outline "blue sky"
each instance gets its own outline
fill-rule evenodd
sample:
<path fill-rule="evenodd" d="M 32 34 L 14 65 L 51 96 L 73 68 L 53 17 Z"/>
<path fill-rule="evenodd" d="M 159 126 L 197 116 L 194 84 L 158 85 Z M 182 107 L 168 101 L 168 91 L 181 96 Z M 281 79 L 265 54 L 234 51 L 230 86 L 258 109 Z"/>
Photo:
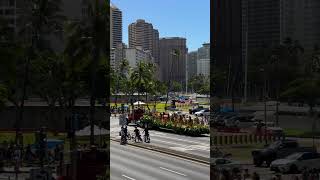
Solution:
<path fill-rule="evenodd" d="M 189 51 L 197 50 L 205 42 L 210 42 L 210 0 L 111 0 L 111 2 L 121 10 L 123 14 L 123 42 L 128 43 L 128 25 L 138 19 L 144 19 L 148 22 L 152 23 L 155 29 L 159 29 L 160 37 L 187 37 L 187 44 Z"/>

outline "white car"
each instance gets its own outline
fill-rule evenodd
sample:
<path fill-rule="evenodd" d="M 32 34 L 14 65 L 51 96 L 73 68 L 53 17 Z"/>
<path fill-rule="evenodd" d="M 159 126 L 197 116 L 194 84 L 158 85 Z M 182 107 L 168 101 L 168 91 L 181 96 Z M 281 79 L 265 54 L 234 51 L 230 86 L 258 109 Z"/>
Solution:
<path fill-rule="evenodd" d="M 210 110 L 208 109 L 204 109 L 202 110 L 201 110 L 197 112 L 195 112 L 195 116 L 201 116 L 208 115 L 209 112 L 210 114 Z"/>
<path fill-rule="evenodd" d="M 309 169 L 320 169 L 320 155 L 319 153 L 311 152 L 302 152 L 300 153 L 295 153 L 288 156 L 284 159 L 280 159 L 276 160 L 271 163 L 270 168 L 271 170 L 285 173 L 292 172 L 298 172 L 304 169 L 304 168 Z"/>
<path fill-rule="evenodd" d="M 240 170 L 242 166 L 240 162 L 234 161 L 230 159 L 226 158 L 211 158 L 210 161 L 212 162 L 210 162 L 212 166 L 214 166 L 215 169 L 222 170 L 231 170 L 236 169 Z"/>

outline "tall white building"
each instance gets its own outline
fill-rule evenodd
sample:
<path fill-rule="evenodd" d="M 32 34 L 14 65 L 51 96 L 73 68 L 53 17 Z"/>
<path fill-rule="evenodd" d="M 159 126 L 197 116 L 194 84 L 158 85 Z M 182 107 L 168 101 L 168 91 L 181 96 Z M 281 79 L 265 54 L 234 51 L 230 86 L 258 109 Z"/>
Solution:
<path fill-rule="evenodd" d="M 129 66 L 132 68 L 135 68 L 138 62 L 143 61 L 147 63 L 149 62 L 153 63 L 154 61 L 153 56 L 152 58 L 152 53 L 149 51 L 145 50 L 144 51 L 142 47 L 138 47 L 134 48 L 129 48 L 125 49 L 125 57 L 128 62 L 129 62 Z"/>
<path fill-rule="evenodd" d="M 198 75 L 201 74 L 205 76 L 209 77 L 210 73 L 210 44 L 208 43 L 204 43 L 202 47 L 198 49 L 197 58 L 197 73 Z"/>

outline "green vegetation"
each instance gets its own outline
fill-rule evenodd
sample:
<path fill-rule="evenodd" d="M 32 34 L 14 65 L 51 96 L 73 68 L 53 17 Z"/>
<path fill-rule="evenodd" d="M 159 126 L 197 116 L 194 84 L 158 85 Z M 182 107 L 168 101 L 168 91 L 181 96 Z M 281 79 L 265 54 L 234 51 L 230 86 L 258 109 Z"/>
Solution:
<path fill-rule="evenodd" d="M 188 83 L 189 88 L 193 90 L 192 91 L 197 93 L 200 94 L 209 95 L 210 93 L 210 78 L 205 76 L 201 74 L 200 75 L 196 75 L 191 78 Z"/>
<path fill-rule="evenodd" d="M 151 128 L 159 130 L 168 129 L 177 134 L 185 135 L 190 136 L 200 136 L 204 134 L 208 134 L 209 132 L 209 127 L 205 125 L 203 125 L 198 122 L 193 121 L 181 120 L 172 117 L 168 120 L 159 119 L 161 118 L 159 117 L 146 115 L 142 118 L 141 122 L 142 124 L 147 123 Z"/>

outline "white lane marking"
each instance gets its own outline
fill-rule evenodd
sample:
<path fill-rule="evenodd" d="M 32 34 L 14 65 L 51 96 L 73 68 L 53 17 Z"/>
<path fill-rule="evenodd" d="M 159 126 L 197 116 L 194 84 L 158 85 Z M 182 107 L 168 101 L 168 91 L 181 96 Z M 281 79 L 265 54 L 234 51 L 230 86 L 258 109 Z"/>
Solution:
<path fill-rule="evenodd" d="M 176 174 L 183 176 L 187 176 L 187 175 L 180 173 L 176 171 L 165 168 L 161 167 L 159 168 L 162 169 Z"/>
<path fill-rule="evenodd" d="M 193 151 L 197 150 L 206 151 L 210 151 L 210 147 L 208 146 L 194 145 L 190 145 L 192 146 L 178 147 L 170 147 L 170 149 L 172 149 L 180 151 Z"/>
<path fill-rule="evenodd" d="M 137 180 L 135 179 L 130 177 L 123 174 L 122 176 L 128 179 L 133 180 Z"/>
<path fill-rule="evenodd" d="M 175 142 L 169 142 L 156 139 L 151 140 L 154 141 L 161 142 L 167 144 L 179 145 L 185 147 L 183 146 L 188 146 L 184 144 L 180 144 Z"/>

